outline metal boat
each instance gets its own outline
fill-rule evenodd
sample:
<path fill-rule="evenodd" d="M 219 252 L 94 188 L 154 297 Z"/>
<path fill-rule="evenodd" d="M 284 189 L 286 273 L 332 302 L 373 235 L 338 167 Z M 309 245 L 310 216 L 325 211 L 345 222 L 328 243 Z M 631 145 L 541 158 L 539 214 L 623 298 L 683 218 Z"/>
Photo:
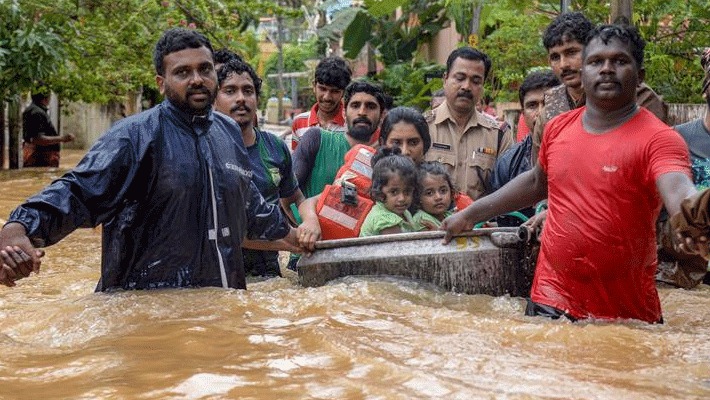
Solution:
<path fill-rule="evenodd" d="M 300 284 L 307 287 L 321 286 L 332 280 L 347 276 L 392 276 L 403 277 L 431 283 L 451 291 L 470 294 L 529 296 L 537 251 L 537 243 L 528 239 L 527 232 L 514 228 L 479 228 L 458 236 L 446 245 L 442 244 L 444 231 L 431 231 L 323 241 L 317 242 L 313 255 L 300 257 L 297 267 Z"/>

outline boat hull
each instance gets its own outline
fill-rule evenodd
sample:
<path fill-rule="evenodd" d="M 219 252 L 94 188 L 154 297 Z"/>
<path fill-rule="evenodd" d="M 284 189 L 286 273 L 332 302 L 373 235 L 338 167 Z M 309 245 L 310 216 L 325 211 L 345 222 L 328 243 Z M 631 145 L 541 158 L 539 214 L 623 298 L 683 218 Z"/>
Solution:
<path fill-rule="evenodd" d="M 443 232 L 425 232 L 319 242 L 321 248 L 308 257 L 302 257 L 298 264 L 299 282 L 306 287 L 321 286 L 332 280 L 347 276 L 397 276 L 431 283 L 450 291 L 471 294 L 525 296 L 529 295 L 534 266 L 530 245 L 520 240 L 516 230 L 499 229 L 476 229 L 473 234 L 456 238 L 446 245 L 442 244 Z"/>

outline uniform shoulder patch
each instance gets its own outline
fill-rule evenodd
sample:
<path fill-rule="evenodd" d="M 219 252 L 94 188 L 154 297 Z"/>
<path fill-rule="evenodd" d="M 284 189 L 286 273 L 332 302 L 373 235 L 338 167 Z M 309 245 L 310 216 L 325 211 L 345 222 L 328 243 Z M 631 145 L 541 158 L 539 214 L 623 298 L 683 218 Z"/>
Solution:
<path fill-rule="evenodd" d="M 480 124 L 486 127 L 491 128 L 499 128 L 500 124 L 496 119 L 491 116 L 487 115 L 487 114 L 476 111 L 477 113 L 477 117 Z"/>
<path fill-rule="evenodd" d="M 423 115 L 428 125 L 434 122 L 436 115 L 436 109 L 432 109 L 424 112 Z"/>

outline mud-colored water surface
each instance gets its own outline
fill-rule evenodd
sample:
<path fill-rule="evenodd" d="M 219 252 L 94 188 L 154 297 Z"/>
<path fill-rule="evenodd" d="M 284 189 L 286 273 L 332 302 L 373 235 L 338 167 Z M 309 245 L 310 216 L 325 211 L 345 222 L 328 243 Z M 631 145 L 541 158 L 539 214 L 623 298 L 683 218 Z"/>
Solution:
<path fill-rule="evenodd" d="M 17 287 L 0 289 L 0 399 L 405 399 L 548 398 L 605 399 L 710 399 L 710 287 L 704 285 L 694 290 L 660 288 L 665 324 L 621 323 L 571 323 L 523 316 L 523 299 L 453 294 L 419 282 L 382 278 L 349 278 L 318 288 L 300 288 L 294 274 L 287 271 L 285 277 L 251 284 L 246 292 L 216 288 L 94 294 L 100 267 L 100 230 L 81 229 L 47 250 L 40 274 L 17 282 Z M 5 218 L 17 204 L 61 174 L 64 170 L 0 171 L 0 218 Z M 63 166 L 73 166 L 81 153 L 63 151 Z"/>

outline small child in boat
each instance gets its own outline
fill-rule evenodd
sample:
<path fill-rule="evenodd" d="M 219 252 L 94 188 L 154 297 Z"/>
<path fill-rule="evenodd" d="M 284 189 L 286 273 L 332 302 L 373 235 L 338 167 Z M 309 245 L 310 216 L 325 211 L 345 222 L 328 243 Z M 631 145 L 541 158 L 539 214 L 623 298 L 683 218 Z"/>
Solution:
<path fill-rule="evenodd" d="M 361 228 L 360 236 L 369 236 L 419 231 L 420 227 L 413 224 L 411 213 L 408 209 L 411 205 L 416 195 L 417 181 L 417 168 L 412 159 L 401 154 L 401 150 L 397 147 L 389 148 L 382 146 L 372 158 L 372 185 L 370 190 L 371 198 L 377 202 L 369 212 Z"/>
<path fill-rule="evenodd" d="M 443 220 L 455 211 L 454 197 L 455 189 L 450 175 L 444 165 L 439 162 L 433 161 L 431 162 L 424 162 L 419 165 L 418 172 L 418 191 L 419 195 L 418 210 L 413 216 L 413 220 L 416 225 L 422 227 L 427 230 L 438 230 Z"/>

